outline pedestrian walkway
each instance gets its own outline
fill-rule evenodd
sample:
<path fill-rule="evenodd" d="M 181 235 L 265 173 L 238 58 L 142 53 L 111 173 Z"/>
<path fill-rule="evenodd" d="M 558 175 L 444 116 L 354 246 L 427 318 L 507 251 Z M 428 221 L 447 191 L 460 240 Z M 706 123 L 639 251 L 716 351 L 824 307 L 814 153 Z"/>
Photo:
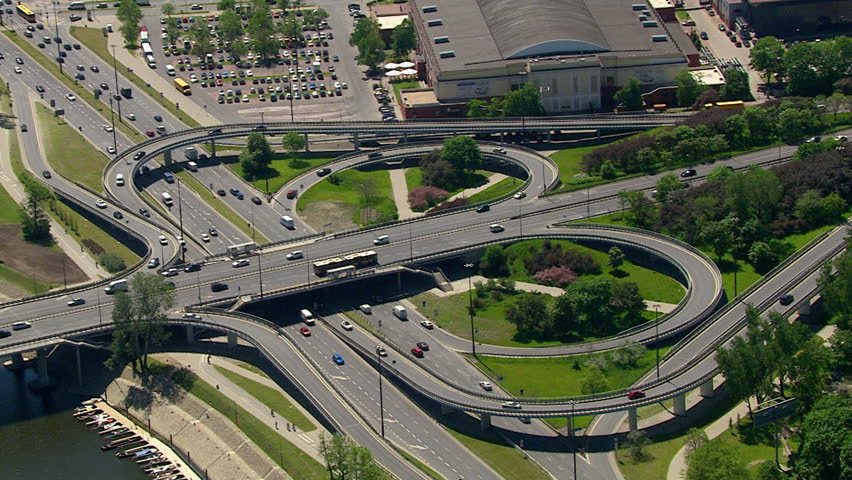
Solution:
<path fill-rule="evenodd" d="M 484 184 L 477 187 L 473 188 L 466 189 L 450 197 L 447 201 L 451 201 L 460 198 L 469 198 L 477 193 L 481 192 L 507 178 L 505 174 L 494 173 L 489 176 Z"/>
<path fill-rule="evenodd" d="M 394 200 L 395 201 L 400 221 L 423 216 L 424 212 L 414 212 L 410 207 L 408 200 L 408 189 L 405 177 L 406 169 L 395 168 L 389 170 Z"/>

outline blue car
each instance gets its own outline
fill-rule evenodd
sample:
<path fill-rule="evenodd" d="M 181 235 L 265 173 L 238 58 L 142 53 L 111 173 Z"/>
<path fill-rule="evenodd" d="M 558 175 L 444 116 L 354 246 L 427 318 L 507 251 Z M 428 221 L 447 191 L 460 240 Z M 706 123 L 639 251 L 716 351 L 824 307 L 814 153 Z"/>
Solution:
<path fill-rule="evenodd" d="M 333 354 L 332 356 L 332 360 L 338 365 L 342 365 L 344 364 L 344 360 L 342 356 L 339 354 Z"/>

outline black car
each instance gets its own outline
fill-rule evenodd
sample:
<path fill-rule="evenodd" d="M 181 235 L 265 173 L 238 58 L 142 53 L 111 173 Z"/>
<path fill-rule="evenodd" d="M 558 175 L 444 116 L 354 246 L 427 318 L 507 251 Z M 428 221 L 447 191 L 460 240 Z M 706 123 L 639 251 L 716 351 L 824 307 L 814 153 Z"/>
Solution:
<path fill-rule="evenodd" d="M 226 191 L 223 189 L 218 189 L 216 192 L 219 196 L 223 196 L 224 197 L 226 195 Z"/>
<path fill-rule="evenodd" d="M 262 200 L 258 197 L 257 196 L 253 196 L 251 199 L 252 202 L 257 205 L 261 205 L 262 204 Z"/>
<path fill-rule="evenodd" d="M 258 125 L 253 128 L 253 131 L 263 131 L 267 129 L 268 128 L 264 125 Z"/>
<path fill-rule="evenodd" d="M 218 232 L 215 227 L 211 227 L 208 229 L 208 233 L 212 236 L 218 236 Z"/>
<path fill-rule="evenodd" d="M 15 60 L 17 64 L 22 65 L 24 64 L 24 62 L 22 58 L 17 56 Z"/>
<path fill-rule="evenodd" d="M 53 178 L 52 177 L 52 175 L 50 171 L 46 170 L 45 169 L 42 173 L 43 177 L 47 179 Z"/>
<path fill-rule="evenodd" d="M 317 171 L 317 176 L 322 177 L 331 173 L 331 169 L 327 167 L 326 167 Z"/>
<path fill-rule="evenodd" d="M 109 85 L 105 83 L 101 83 L 100 86 L 100 88 L 104 90 L 108 90 L 109 89 Z"/>
<path fill-rule="evenodd" d="M 153 117 L 155 121 L 160 122 L 162 121 L 162 117 L 159 115 L 154 115 Z"/>
<path fill-rule="evenodd" d="M 44 93 L 45 92 L 45 88 L 41 85 L 36 85 L 36 91 L 40 93 Z"/>
<path fill-rule="evenodd" d="M 65 44 L 64 43 L 63 48 L 68 51 L 72 50 L 72 48 L 71 44 Z"/>
<path fill-rule="evenodd" d="M 140 151 L 135 154 L 134 154 L 133 158 L 134 160 L 138 160 L 145 156 L 145 151 Z M 146 171 L 145 173 L 147 173 Z"/>
<path fill-rule="evenodd" d="M 794 300 L 794 296 L 791 294 L 784 294 L 786 295 L 782 295 L 779 299 L 779 303 L 782 305 L 786 306 L 791 304 Z"/>
<path fill-rule="evenodd" d="M 686 177 L 691 177 L 696 175 L 697 174 L 696 170 L 692 169 L 688 169 L 681 172 L 680 176 L 685 178 Z"/>
<path fill-rule="evenodd" d="M 186 266 L 184 269 L 185 272 L 191 272 L 200 271 L 201 269 L 201 265 L 196 263 L 194 263 Z"/>
<path fill-rule="evenodd" d="M 26 124 L 22 124 L 21 127 L 21 131 L 23 132 L 27 132 L 28 130 L 28 128 Z"/>
<path fill-rule="evenodd" d="M 216 283 L 211 284 L 211 291 L 216 292 L 218 292 L 226 290 L 229 288 L 228 284 L 220 282 L 216 282 Z"/>
<path fill-rule="evenodd" d="M 149 211 L 145 208 L 140 208 L 139 210 L 139 214 L 144 216 L 146 217 L 150 217 L 150 215 Z"/>
<path fill-rule="evenodd" d="M 73 47 L 75 50 L 79 50 L 81 49 L 81 45 L 77 43 L 75 43 L 74 42 Z"/>
<path fill-rule="evenodd" d="M 425 342 L 417 342 L 416 345 L 419 348 L 424 351 L 429 351 L 430 349 L 429 345 Z"/>
<path fill-rule="evenodd" d="M 8 330 L 0 330 L 0 338 L 4 338 L 9 337 L 12 335 L 12 332 Z"/>
<path fill-rule="evenodd" d="M 119 220 L 124 218 L 122 213 L 119 211 L 115 211 L 113 214 L 114 218 Z"/>
<path fill-rule="evenodd" d="M 490 211 L 490 205 L 488 204 L 484 204 L 476 208 L 476 212 L 479 213 L 487 212 Z"/>

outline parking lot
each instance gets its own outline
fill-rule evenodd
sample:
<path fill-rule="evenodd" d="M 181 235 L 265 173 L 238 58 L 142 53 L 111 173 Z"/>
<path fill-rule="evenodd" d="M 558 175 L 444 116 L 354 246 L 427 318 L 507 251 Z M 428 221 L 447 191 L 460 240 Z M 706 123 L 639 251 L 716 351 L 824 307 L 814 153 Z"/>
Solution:
<path fill-rule="evenodd" d="M 317 6 L 325 8 L 331 16 L 316 29 L 303 31 L 293 36 L 275 34 L 280 48 L 268 65 L 251 52 L 238 62 L 234 62 L 227 45 L 218 38 L 218 14 L 214 12 L 176 15 L 170 20 L 150 11 L 143 21 L 147 28 L 158 74 L 170 80 L 181 78 L 191 85 L 192 100 L 223 120 L 238 115 L 242 121 L 296 121 L 378 119 L 379 113 L 366 81 L 362 80 L 364 67 L 355 64 L 355 49 L 347 44 L 352 22 L 344 5 L 332 3 L 323 6 L 321 1 Z M 192 46 L 185 31 L 197 22 L 204 22 L 210 30 L 215 52 L 202 58 L 189 53 Z M 179 24 L 184 34 L 172 44 L 168 44 L 168 36 L 164 31 L 169 21 Z M 283 18 L 280 11 L 272 10 L 272 21 L 277 24 Z"/>

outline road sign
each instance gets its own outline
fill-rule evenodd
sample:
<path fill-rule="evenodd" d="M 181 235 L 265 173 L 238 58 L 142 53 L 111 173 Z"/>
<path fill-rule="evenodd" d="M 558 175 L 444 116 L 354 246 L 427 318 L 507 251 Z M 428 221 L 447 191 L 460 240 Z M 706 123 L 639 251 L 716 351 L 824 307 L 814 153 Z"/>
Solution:
<path fill-rule="evenodd" d="M 759 428 L 773 421 L 793 415 L 797 404 L 797 398 L 792 398 L 780 402 L 773 405 L 762 408 L 754 412 L 754 419 L 753 423 L 755 428 Z"/>

